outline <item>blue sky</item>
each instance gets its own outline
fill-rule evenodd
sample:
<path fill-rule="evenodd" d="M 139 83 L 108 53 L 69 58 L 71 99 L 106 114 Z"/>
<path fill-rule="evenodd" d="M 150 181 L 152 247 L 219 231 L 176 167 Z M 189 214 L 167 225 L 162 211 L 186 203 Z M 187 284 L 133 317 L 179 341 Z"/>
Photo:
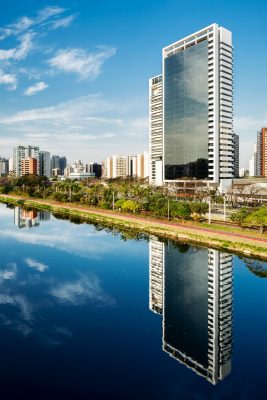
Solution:
<path fill-rule="evenodd" d="M 267 124 L 267 106 L 266 102 L 267 84 L 267 33 L 266 28 L 267 2 L 260 0 L 253 1 L 205 0 L 201 1 L 155 0 L 129 0 L 99 1 L 91 0 L 46 2 L 41 0 L 8 1 L 0 7 L 0 156 L 11 156 L 12 148 L 18 144 L 36 144 L 54 154 L 64 154 L 71 160 L 100 161 L 112 153 L 135 154 L 148 149 L 148 78 L 161 72 L 161 48 L 214 22 L 233 31 L 235 70 L 235 130 L 240 136 L 240 166 L 248 167 L 248 160 L 252 153 L 257 130 Z"/>

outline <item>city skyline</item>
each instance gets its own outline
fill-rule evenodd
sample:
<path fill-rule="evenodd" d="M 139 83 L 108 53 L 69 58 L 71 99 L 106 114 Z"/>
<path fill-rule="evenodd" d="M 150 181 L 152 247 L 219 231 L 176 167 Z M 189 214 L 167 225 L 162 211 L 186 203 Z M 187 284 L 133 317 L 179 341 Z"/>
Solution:
<path fill-rule="evenodd" d="M 199 4 L 195 1 L 182 5 L 172 1 L 157 4 L 147 1 L 123 2 L 117 1 L 111 5 L 105 1 L 98 6 L 83 1 L 75 4 L 69 1 L 50 3 L 38 2 L 38 8 L 33 1 L 26 0 L 23 5 L 17 4 L 16 11 L 9 5 L 4 5 L 0 19 L 0 86 L 2 102 L 0 116 L 0 156 L 10 157 L 14 147 L 20 144 L 36 145 L 52 154 L 65 154 L 70 161 L 78 159 L 101 161 L 111 154 L 129 154 L 129 148 L 134 155 L 148 149 L 148 79 L 161 70 L 161 48 L 214 22 L 218 23 L 233 32 L 235 85 L 234 90 L 234 132 L 240 135 L 240 167 L 248 168 L 248 162 L 252 155 L 257 131 L 267 125 L 267 115 L 264 97 L 267 85 L 264 79 L 267 60 L 267 55 L 260 52 L 264 45 L 264 15 L 267 7 L 263 1 L 240 3 L 232 4 L 228 1 Z M 157 18 L 161 19 L 161 28 L 153 22 Z M 179 14 L 179 24 L 175 23 Z"/>

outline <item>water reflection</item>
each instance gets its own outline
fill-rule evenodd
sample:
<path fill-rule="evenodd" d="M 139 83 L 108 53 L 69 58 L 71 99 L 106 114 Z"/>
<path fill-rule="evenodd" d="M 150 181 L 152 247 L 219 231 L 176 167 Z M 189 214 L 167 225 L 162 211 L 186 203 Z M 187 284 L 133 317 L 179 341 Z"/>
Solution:
<path fill-rule="evenodd" d="M 42 210 L 40 211 L 32 210 L 28 210 L 17 207 L 15 207 L 14 210 L 14 225 L 19 228 L 31 228 L 36 227 L 40 225 L 40 221 L 46 221 L 50 220 L 51 216 L 50 212 Z"/>
<path fill-rule="evenodd" d="M 163 316 L 163 332 L 162 336 L 163 350 L 171 356 L 214 384 L 223 379 L 231 372 L 232 337 L 232 327 L 233 307 L 232 303 L 233 289 L 232 255 L 220 252 L 216 250 L 201 248 L 185 245 L 176 245 L 170 242 L 162 243 L 155 237 L 151 237 L 149 245 L 149 265 L 150 271 L 149 304 L 150 310 Z"/>

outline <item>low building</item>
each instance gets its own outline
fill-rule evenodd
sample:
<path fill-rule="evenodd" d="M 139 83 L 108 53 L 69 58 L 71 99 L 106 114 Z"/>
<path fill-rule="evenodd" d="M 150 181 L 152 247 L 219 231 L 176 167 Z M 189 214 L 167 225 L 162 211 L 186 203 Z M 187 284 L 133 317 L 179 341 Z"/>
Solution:
<path fill-rule="evenodd" d="M 69 174 L 68 178 L 70 179 L 77 180 L 81 180 L 89 178 L 95 178 L 95 174 L 93 173 L 87 172 L 83 171 L 85 172 L 73 172 Z"/>

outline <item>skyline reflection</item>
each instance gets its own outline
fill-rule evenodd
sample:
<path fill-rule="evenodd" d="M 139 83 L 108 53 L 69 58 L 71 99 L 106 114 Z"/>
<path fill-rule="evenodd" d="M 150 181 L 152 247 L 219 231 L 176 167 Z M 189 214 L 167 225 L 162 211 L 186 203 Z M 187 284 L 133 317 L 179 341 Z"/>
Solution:
<path fill-rule="evenodd" d="M 40 221 L 47 221 L 51 219 L 51 214 L 49 211 L 41 210 L 38 211 L 33 209 L 34 210 L 27 210 L 19 207 L 15 207 L 14 210 L 14 225 L 19 228 L 25 228 L 29 229 L 40 225 Z"/>
<path fill-rule="evenodd" d="M 214 385 L 231 373 L 233 301 L 233 279 L 232 256 L 217 250 L 195 247 L 184 244 L 164 243 L 151 235 L 149 243 L 149 306 L 150 310 L 162 316 L 163 320 L 162 344 L 163 350 L 172 357 L 185 365 Z"/>

